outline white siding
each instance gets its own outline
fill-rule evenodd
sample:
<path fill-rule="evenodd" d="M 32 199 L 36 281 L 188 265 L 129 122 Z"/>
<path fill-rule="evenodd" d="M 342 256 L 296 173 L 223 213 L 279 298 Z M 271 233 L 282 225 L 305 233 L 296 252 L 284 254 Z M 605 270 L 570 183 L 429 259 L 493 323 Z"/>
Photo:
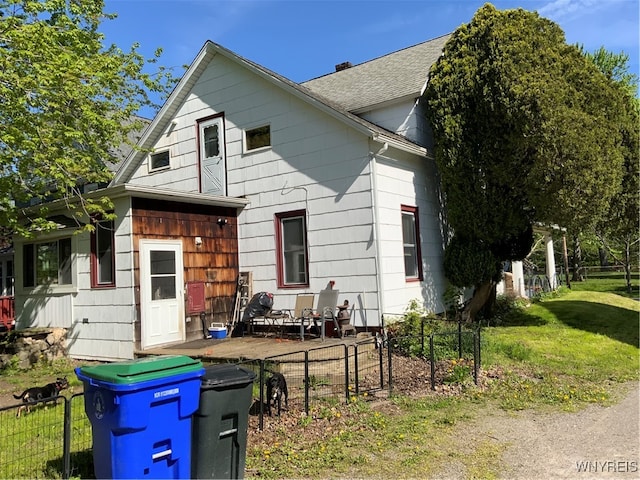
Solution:
<path fill-rule="evenodd" d="M 442 296 L 446 285 L 442 265 L 442 257 L 444 245 L 435 167 L 432 160 L 413 158 L 406 155 L 401 158 L 390 159 L 377 157 L 376 169 L 378 217 L 380 240 L 381 270 L 383 277 L 383 306 L 385 314 L 402 314 L 411 300 L 418 299 L 428 311 L 437 312 L 443 311 Z M 405 278 L 401 218 L 401 205 L 418 207 L 423 274 L 424 278 L 423 282 L 407 282 Z"/>
<path fill-rule="evenodd" d="M 33 327 L 52 327 L 69 328 L 71 324 L 71 320 L 73 313 L 73 295 L 69 294 L 52 295 L 38 294 L 27 297 L 16 297 L 16 311 L 18 314 L 16 321 L 18 328 Z"/>
<path fill-rule="evenodd" d="M 114 200 L 116 217 L 115 224 L 115 248 L 116 288 L 91 288 L 90 269 L 90 238 L 88 234 L 81 236 L 78 242 L 78 277 L 77 294 L 74 300 L 74 309 L 69 337 L 73 339 L 69 344 L 70 353 L 74 358 L 101 359 L 128 359 L 133 358 L 135 323 L 135 302 L 134 298 L 132 264 L 133 260 L 131 232 L 129 198 Z"/>
<path fill-rule="evenodd" d="M 420 144 L 422 139 L 417 112 L 418 110 L 416 101 L 407 100 L 406 101 L 386 106 L 360 114 L 361 117 L 373 123 L 396 133 L 404 136 L 410 140 Z"/>

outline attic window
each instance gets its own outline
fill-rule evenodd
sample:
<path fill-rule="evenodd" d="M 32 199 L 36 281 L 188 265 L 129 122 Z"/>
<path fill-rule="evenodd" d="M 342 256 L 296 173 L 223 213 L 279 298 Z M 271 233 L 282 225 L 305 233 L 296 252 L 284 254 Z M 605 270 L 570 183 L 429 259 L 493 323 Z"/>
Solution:
<path fill-rule="evenodd" d="M 245 149 L 248 153 L 248 151 L 256 150 L 262 148 L 268 147 L 271 145 L 270 136 L 270 125 L 263 126 L 247 130 L 246 129 L 245 136 Z"/>
<path fill-rule="evenodd" d="M 170 166 L 170 155 L 169 150 L 165 150 L 165 151 L 153 153 L 150 156 L 149 167 L 149 171 L 154 171 L 167 168 Z"/>

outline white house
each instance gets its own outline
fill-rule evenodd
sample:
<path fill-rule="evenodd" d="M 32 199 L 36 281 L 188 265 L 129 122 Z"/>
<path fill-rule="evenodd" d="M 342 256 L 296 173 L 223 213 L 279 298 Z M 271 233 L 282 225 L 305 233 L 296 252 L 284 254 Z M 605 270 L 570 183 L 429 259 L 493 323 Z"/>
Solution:
<path fill-rule="evenodd" d="M 121 165 L 109 187 L 87 195 L 108 195 L 115 201 L 116 222 L 100 222 L 95 234 L 72 235 L 73 226 L 61 219 L 59 231 L 34 240 L 16 239 L 15 292 L 18 329 L 28 326 L 59 326 L 67 328 L 70 356 L 91 359 L 129 359 L 138 350 L 202 337 L 202 321 L 230 319 L 238 272 L 252 272 L 253 290 L 273 292 L 277 308 L 292 308 L 298 293 L 317 293 L 331 282 L 355 308 L 354 324 L 362 329 L 378 327 L 382 314 L 401 314 L 411 299 L 418 299 L 428 311 L 441 312 L 445 280 L 441 262 L 447 235 L 430 135 L 421 101 L 431 65 L 438 59 L 449 36 L 443 36 L 357 65 L 341 64 L 334 72 L 299 85 L 212 42 L 206 42 L 164 106 L 140 138 L 139 145 L 154 152 L 133 151 Z M 49 206 L 63 216 L 64 204 Z"/>

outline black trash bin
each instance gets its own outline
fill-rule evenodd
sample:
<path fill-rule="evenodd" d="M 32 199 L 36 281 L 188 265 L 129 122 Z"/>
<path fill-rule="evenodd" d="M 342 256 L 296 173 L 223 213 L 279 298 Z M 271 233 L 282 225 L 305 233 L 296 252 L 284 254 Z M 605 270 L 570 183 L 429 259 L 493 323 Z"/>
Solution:
<path fill-rule="evenodd" d="M 192 477 L 200 479 L 244 479 L 249 411 L 252 403 L 252 388 L 256 374 L 252 371 L 236 365 L 225 364 L 206 366 L 201 385 L 199 407 L 193 417 L 192 442 Z"/>

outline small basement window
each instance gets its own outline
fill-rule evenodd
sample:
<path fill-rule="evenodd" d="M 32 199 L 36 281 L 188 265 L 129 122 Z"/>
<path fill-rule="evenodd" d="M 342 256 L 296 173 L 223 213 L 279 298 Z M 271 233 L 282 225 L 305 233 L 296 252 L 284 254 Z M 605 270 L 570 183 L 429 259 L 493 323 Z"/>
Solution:
<path fill-rule="evenodd" d="M 246 129 L 245 136 L 245 144 L 247 152 L 261 148 L 268 147 L 271 145 L 270 136 L 270 125 L 263 126 L 247 130 Z"/>
<path fill-rule="evenodd" d="M 150 159 L 149 170 L 152 171 L 168 168 L 170 165 L 170 155 L 169 150 L 165 150 L 165 151 L 153 153 L 150 155 Z"/>

